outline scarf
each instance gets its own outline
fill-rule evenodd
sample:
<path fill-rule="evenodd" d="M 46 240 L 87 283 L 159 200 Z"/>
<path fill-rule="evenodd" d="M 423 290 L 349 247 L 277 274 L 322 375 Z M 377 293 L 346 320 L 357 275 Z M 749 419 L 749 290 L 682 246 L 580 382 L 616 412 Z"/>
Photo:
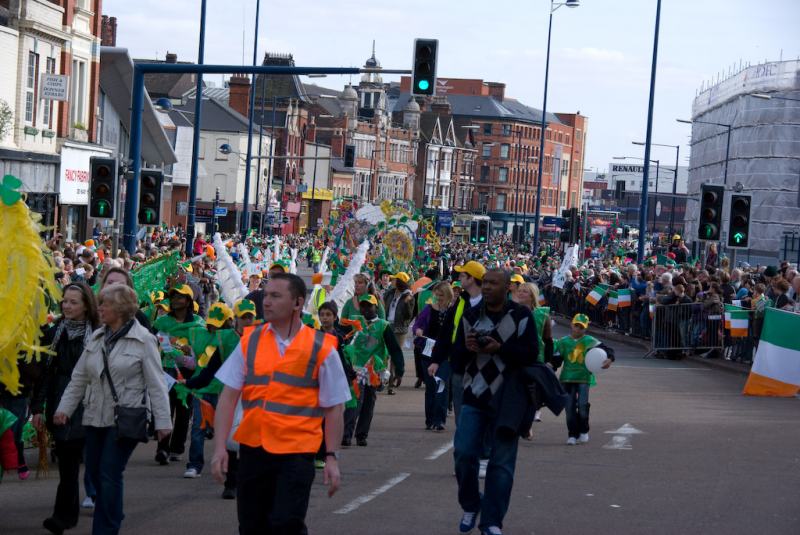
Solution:
<path fill-rule="evenodd" d="M 91 327 L 87 320 L 78 321 L 64 318 L 59 323 L 56 329 L 53 340 L 53 346 L 57 345 L 63 335 L 66 333 L 67 337 L 67 340 L 71 341 L 80 338 L 84 339 L 84 347 L 92 331 Z"/>
<path fill-rule="evenodd" d="M 104 339 L 106 350 L 110 354 L 119 339 L 123 337 L 131 328 L 136 319 L 130 320 L 119 329 L 113 333 L 106 325 L 104 332 Z"/>

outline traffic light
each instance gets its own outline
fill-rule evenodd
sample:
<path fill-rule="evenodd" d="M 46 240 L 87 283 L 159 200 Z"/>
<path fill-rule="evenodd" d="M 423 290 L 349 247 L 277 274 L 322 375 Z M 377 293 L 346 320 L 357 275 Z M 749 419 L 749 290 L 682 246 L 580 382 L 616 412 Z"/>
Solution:
<path fill-rule="evenodd" d="M 570 212 L 570 238 L 569 243 L 578 243 L 579 240 L 581 223 L 580 215 L 577 208 L 574 207 L 569 210 Z"/>
<path fill-rule="evenodd" d="M 489 236 L 489 221 L 485 220 L 479 220 L 478 223 L 478 243 L 487 243 Z"/>
<path fill-rule="evenodd" d="M 414 44 L 414 49 L 412 83 L 411 94 L 418 96 L 431 96 L 435 94 L 436 76 L 436 64 L 438 49 L 438 40 L 434 39 L 415 39 Z"/>
<path fill-rule="evenodd" d="M 139 193 L 138 223 L 141 225 L 158 225 L 160 221 L 161 193 L 162 189 L 163 175 L 162 171 L 149 169 L 141 171 L 141 179 Z"/>
<path fill-rule="evenodd" d="M 626 192 L 626 187 L 624 181 L 617 181 L 615 185 L 615 190 L 614 199 L 619 200 L 624 200 Z"/>
<path fill-rule="evenodd" d="M 728 246 L 731 248 L 747 248 L 749 244 L 749 228 L 750 224 L 751 196 L 744 194 L 731 194 L 730 216 L 728 223 Z"/>
<path fill-rule="evenodd" d="M 561 217 L 563 221 L 560 234 L 559 239 L 562 244 L 570 243 L 571 231 L 571 225 L 572 221 L 571 216 L 571 210 L 567 209 L 562 211 Z"/>
<path fill-rule="evenodd" d="M 478 221 L 472 221 L 470 225 L 470 242 L 473 243 L 477 243 L 478 237 Z"/>
<path fill-rule="evenodd" d="M 118 167 L 116 158 L 106 157 L 90 157 L 90 198 L 89 217 L 97 219 L 113 219 L 115 215 L 115 210 L 117 203 L 118 179 Z"/>
<path fill-rule="evenodd" d="M 720 235 L 724 197 L 724 186 L 712 185 L 701 185 L 701 192 L 698 235 L 698 240 L 717 241 L 720 239 Z"/>
<path fill-rule="evenodd" d="M 345 145 L 344 158 L 344 166 L 350 168 L 354 167 L 355 151 L 355 145 Z"/>

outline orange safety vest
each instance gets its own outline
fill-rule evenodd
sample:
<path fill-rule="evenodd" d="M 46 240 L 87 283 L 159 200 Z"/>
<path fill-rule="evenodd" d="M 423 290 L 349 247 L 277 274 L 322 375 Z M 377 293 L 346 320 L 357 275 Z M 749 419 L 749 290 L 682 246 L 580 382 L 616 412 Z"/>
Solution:
<path fill-rule="evenodd" d="M 319 406 L 319 384 L 318 380 L 320 367 L 335 347 L 335 338 L 322 332 L 303 325 L 281 357 L 274 332 L 265 324 L 246 330 L 241 340 L 242 351 L 246 369 L 246 376 L 242 392 L 243 417 L 233 440 L 251 447 L 261 447 L 272 454 L 317 453 L 323 437 L 321 425 L 324 413 L 323 408 Z"/>

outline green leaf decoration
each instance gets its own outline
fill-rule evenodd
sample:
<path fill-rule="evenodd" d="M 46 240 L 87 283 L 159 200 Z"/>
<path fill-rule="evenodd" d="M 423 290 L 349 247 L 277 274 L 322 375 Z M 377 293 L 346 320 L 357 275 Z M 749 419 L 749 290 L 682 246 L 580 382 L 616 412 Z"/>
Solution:
<path fill-rule="evenodd" d="M 22 196 L 20 192 L 16 191 L 23 183 L 16 177 L 12 175 L 5 175 L 0 184 L 0 198 L 5 205 L 11 206 L 20 200 Z"/>

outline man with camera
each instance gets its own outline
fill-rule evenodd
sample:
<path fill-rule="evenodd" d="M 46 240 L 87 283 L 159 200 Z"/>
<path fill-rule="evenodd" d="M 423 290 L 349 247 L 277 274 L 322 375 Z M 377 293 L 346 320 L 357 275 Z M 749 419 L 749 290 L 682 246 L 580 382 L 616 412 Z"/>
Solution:
<path fill-rule="evenodd" d="M 479 514 L 481 534 L 500 535 L 504 517 L 509 505 L 517 452 L 519 433 L 497 425 L 498 416 L 506 410 L 499 395 L 506 375 L 522 367 L 534 365 L 538 354 L 538 341 L 530 310 L 509 300 L 510 277 L 508 273 L 500 269 L 491 269 L 483 276 L 481 288 L 483 299 L 481 304 L 465 311 L 453 347 L 453 354 L 461 355 L 464 361 L 463 404 L 454 440 L 454 451 L 459 503 L 464 511 L 459 528 L 463 534 L 473 530 Z M 483 449 L 487 428 L 491 434 L 491 446 L 483 496 L 479 491 L 479 458 Z"/>

